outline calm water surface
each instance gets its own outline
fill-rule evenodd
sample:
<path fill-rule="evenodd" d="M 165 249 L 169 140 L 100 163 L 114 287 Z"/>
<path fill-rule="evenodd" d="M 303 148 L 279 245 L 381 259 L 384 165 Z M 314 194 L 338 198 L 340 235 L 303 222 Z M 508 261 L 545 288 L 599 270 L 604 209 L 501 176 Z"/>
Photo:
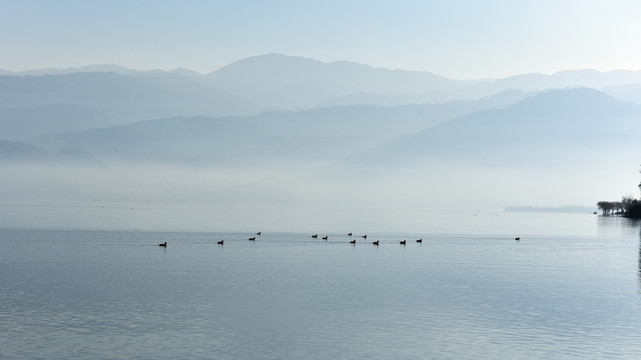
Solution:
<path fill-rule="evenodd" d="M 360 232 L 350 239 L 336 213 L 311 224 L 308 231 L 275 232 L 259 228 L 243 231 L 148 231 L 139 229 L 91 231 L 89 221 L 78 229 L 27 229 L 5 225 L 0 235 L 0 359 L 416 359 L 641 359 L 640 224 L 626 219 L 588 215 L 483 213 L 427 215 L 416 211 L 399 211 L 375 218 L 382 210 L 371 210 L 366 220 L 353 218 Z M 264 231 L 255 241 L 247 240 L 258 230 Z M 371 223 L 367 240 L 360 237 Z M 333 233 L 329 225 L 330 220 L 337 220 Z M 167 240 L 167 249 L 156 245 Z M 380 240 L 378 248 L 370 242 Z"/>

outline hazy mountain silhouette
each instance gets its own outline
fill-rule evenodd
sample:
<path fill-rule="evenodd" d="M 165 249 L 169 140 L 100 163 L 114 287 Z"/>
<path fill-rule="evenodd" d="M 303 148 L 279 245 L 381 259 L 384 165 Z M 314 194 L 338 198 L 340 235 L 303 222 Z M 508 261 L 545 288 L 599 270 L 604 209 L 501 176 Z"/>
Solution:
<path fill-rule="evenodd" d="M 16 164 L 34 163 L 39 164 L 67 165 L 100 166 L 104 165 L 101 161 L 84 151 L 79 149 L 65 148 L 58 149 L 52 152 L 36 146 L 22 142 L 10 141 L 0 139 L 0 163 L 5 164 L 9 163 Z"/>
<path fill-rule="evenodd" d="M 588 163 L 599 155 L 620 156 L 639 153 L 641 146 L 633 136 L 641 132 L 641 104 L 625 102 L 598 91 L 585 88 L 567 90 L 553 90 L 523 100 L 504 109 L 484 110 L 455 119 L 406 137 L 401 138 L 345 160 L 347 165 L 380 166 L 426 164 L 462 164 L 495 167 L 558 166 L 577 161 Z"/>
<path fill-rule="evenodd" d="M 48 151 L 38 147 L 24 143 L 4 140 L 0 140 L 0 163 L 15 162 L 44 162 L 52 160 L 52 155 Z"/>
<path fill-rule="evenodd" d="M 283 109 L 310 108 L 335 98 L 357 93 L 387 94 L 424 94 L 430 91 L 461 88 L 471 82 L 447 79 L 428 72 L 383 69 L 346 61 L 325 63 L 311 59 L 277 54 L 269 54 L 260 56 L 245 58 L 206 75 L 212 85 L 267 107 Z"/>
<path fill-rule="evenodd" d="M 315 207 L 426 208 L 502 208 L 507 205 L 550 207 L 572 204 L 590 205 L 601 199 L 614 199 L 627 189 L 635 191 L 641 145 L 636 136 L 641 132 L 641 105 L 615 99 L 599 91 L 574 87 L 585 86 L 600 89 L 621 99 L 639 101 L 640 71 L 566 71 L 555 74 L 525 74 L 502 79 L 459 81 L 424 72 L 381 69 L 345 61 L 328 63 L 297 57 L 271 54 L 242 59 L 205 76 L 187 69 L 139 71 L 108 65 L 7 73 L 0 77 L 0 157 L 3 171 L 0 181 L 3 199 L 54 203 L 50 201 L 201 202 L 211 204 L 301 204 Z"/>
<path fill-rule="evenodd" d="M 546 91 L 552 89 L 557 89 L 581 87 L 585 87 L 598 89 L 611 86 L 635 83 L 641 83 L 641 71 L 620 70 L 605 72 L 599 72 L 595 70 L 585 69 L 587 70 L 570 70 L 558 72 L 550 75 L 533 73 L 513 76 L 501 79 L 480 82 L 450 94 L 450 96 L 457 96 L 463 99 L 472 99 L 491 94 L 508 89 L 516 89 L 527 92 L 536 91 Z"/>
<path fill-rule="evenodd" d="M 606 87 L 605 91 L 622 99 L 641 102 L 641 93 L 633 83 L 641 83 L 641 71 L 613 71 L 605 73 L 589 70 L 560 72 L 552 75 L 526 74 L 495 80 L 462 81 L 449 79 L 427 72 L 382 69 L 345 61 L 326 63 L 307 58 L 270 54 L 242 59 L 206 75 L 185 69 L 177 69 L 170 71 L 138 71 L 114 65 L 97 65 L 68 69 L 47 69 L 19 72 L 4 72 L 12 75 L 0 76 L 0 136 L 8 140 L 21 140 L 51 133 L 83 130 L 175 116 L 209 116 L 213 117 L 257 114 L 270 109 L 303 110 L 319 107 L 357 105 L 394 106 L 412 104 L 435 104 L 464 99 L 473 100 L 500 93 L 506 98 L 505 106 L 511 93 L 518 100 L 519 91 L 525 92 L 582 85 L 599 88 Z M 460 116 L 468 112 L 467 105 L 462 104 L 464 111 L 454 115 Z"/>
<path fill-rule="evenodd" d="M 634 84 L 618 85 L 606 87 L 601 89 L 600 90 L 610 95 L 623 100 L 639 103 L 641 103 L 641 83 L 636 83 Z"/>
<path fill-rule="evenodd" d="M 377 104 L 383 106 L 396 106 L 410 104 L 446 104 L 454 101 L 458 101 L 462 104 L 471 101 L 451 100 L 439 102 L 434 102 L 433 95 L 399 94 L 380 94 L 362 93 L 360 94 L 353 94 L 332 99 L 322 104 L 326 106 L 341 106 L 359 104 Z M 514 102 L 521 100 L 525 97 L 525 91 L 510 89 L 479 98 L 487 103 L 487 108 L 502 107 L 506 106 Z M 494 105 L 490 104 L 489 98 L 493 99 Z M 528 96 L 534 93 L 530 93 Z"/>
<path fill-rule="evenodd" d="M 18 141 L 51 133 L 84 130 L 100 127 L 104 127 L 131 122 L 135 119 L 116 112 L 110 109 L 99 106 L 79 104 L 70 104 L 58 103 L 56 104 L 28 107 L 0 109 L 0 134 L 7 140 Z"/>
<path fill-rule="evenodd" d="M 563 71 L 552 74 L 523 74 L 500 79 L 457 80 L 449 79 L 427 72 L 382 69 L 347 61 L 325 63 L 311 59 L 277 54 L 269 54 L 242 59 L 207 75 L 210 84 L 269 108 L 284 109 L 296 109 L 320 106 L 366 104 L 389 106 L 413 103 L 431 103 L 455 100 L 472 100 L 512 89 L 528 92 L 543 91 L 560 88 L 583 87 L 597 88 L 641 82 L 641 71 L 620 70 L 603 72 L 588 69 Z"/>
<path fill-rule="evenodd" d="M 110 72 L 122 74 L 128 74 L 138 72 L 138 70 L 131 69 L 117 65 L 111 64 L 97 64 L 95 65 L 91 65 L 64 69 L 52 68 L 21 71 L 14 71 L 0 70 L 0 75 L 12 75 L 16 76 L 27 75 L 37 76 L 48 75 L 60 75 L 87 72 Z"/>
<path fill-rule="evenodd" d="M 171 73 L 149 73 L 141 72 L 126 75 L 114 73 L 75 73 L 63 75 L 28 76 L 0 76 L 0 108 L 32 107 L 63 103 L 102 107 L 136 120 L 172 115 L 200 115 L 204 114 L 223 115 L 233 115 L 252 114 L 261 110 L 249 102 L 220 90 L 210 87 L 183 75 Z"/>
<path fill-rule="evenodd" d="M 390 140 L 398 136 L 410 134 L 468 113 L 487 108 L 503 107 L 531 95 L 520 92 L 512 91 L 485 98 L 477 101 L 385 107 L 370 105 L 359 105 L 322 108 L 304 111 L 269 112 L 247 117 L 176 117 L 135 123 L 121 126 L 41 136 L 29 142 L 54 151 L 63 148 L 73 148 L 82 150 L 104 160 L 118 161 L 240 165 L 273 164 L 288 162 L 331 162 L 351 153 L 359 152 Z"/>
<path fill-rule="evenodd" d="M 521 152 L 534 159 L 558 149 L 589 148 L 590 141 L 601 146 L 600 137 L 620 147 L 628 142 L 617 133 L 623 127 L 635 130 L 636 107 L 593 90 L 579 89 L 547 92 L 502 109 L 533 94 L 524 91 L 579 85 L 605 87 L 608 92 L 633 99 L 638 92 L 641 72 L 615 71 L 604 73 L 590 70 L 561 72 L 552 75 L 528 74 L 497 80 L 468 82 L 449 79 L 427 72 L 382 69 L 345 61 L 326 63 L 306 58 L 269 54 L 240 60 L 206 75 L 183 69 L 141 72 L 110 65 L 99 65 L 61 71 L 60 75 L 0 76 L 0 133 L 4 140 L 24 140 L 53 152 L 69 148 L 100 159 L 165 162 L 251 164 L 297 161 L 329 161 L 378 147 L 363 158 L 365 163 L 373 163 L 381 159 L 393 162 L 413 161 L 417 156 L 428 160 L 490 162 Z M 420 104 L 436 98 L 469 98 L 478 100 Z M 314 108 L 308 110 L 262 112 L 265 108 Z M 348 104 L 315 109 L 316 104 Z M 496 109 L 468 115 L 483 109 Z M 384 145 L 398 136 L 405 137 Z"/>

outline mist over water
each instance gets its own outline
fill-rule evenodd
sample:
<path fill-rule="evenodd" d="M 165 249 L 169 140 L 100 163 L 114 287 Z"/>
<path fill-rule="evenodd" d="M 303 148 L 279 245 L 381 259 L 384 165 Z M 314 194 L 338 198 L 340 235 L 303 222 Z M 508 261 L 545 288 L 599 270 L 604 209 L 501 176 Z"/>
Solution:
<path fill-rule="evenodd" d="M 485 359 L 641 359 L 641 220 L 595 214 L 597 202 L 639 196 L 641 140 L 641 50 L 638 41 L 641 6 L 632 1 L 495 1 L 387 1 L 259 2 L 145 2 L 108 2 L 4 1 L 0 17 L 0 360 L 65 359 L 366 360 Z M 303 56 L 284 55 L 273 51 L 293 51 Z"/>
<path fill-rule="evenodd" d="M 356 214 L 359 210 L 390 209 L 402 210 L 415 209 L 430 211 L 502 212 L 505 207 L 517 206 L 554 207 L 572 205 L 596 209 L 596 202 L 603 199 L 617 200 L 624 195 L 635 195 L 636 168 L 625 169 L 617 164 L 611 170 L 606 166 L 574 167 L 566 170 L 514 169 L 438 166 L 382 170 L 378 172 L 344 168 L 283 168 L 215 169 L 162 166 L 120 166 L 116 167 L 38 166 L 30 165 L 7 167 L 0 181 L 1 206 L 11 213 L 18 209 L 86 207 L 177 209 L 198 208 L 226 209 L 295 208 L 306 209 L 318 213 L 352 209 Z M 273 215 L 268 210 L 263 216 L 258 211 L 246 219 L 247 223 L 271 223 L 271 228 L 288 230 L 297 224 L 288 219 L 260 219 Z M 27 219 L 35 218 L 25 213 Z"/>
<path fill-rule="evenodd" d="M 630 219 L 593 215 L 597 201 L 637 195 L 641 105 L 618 100 L 600 91 L 581 88 L 524 93 L 533 89 L 578 85 L 565 76 L 521 77 L 517 81 L 461 82 L 425 74 L 380 70 L 343 63 L 336 65 L 272 55 L 245 60 L 211 76 L 148 73 L 131 75 L 93 74 L 36 78 L 0 77 L 0 81 L 17 110 L 0 111 L 0 117 L 20 116 L 0 123 L 10 137 L 0 140 L 0 271 L 0 330 L 0 358 L 200 358 L 205 359 L 476 358 L 639 358 L 639 223 Z M 601 84 L 620 84 L 612 74 L 590 73 Z M 409 104 L 413 101 L 473 99 L 432 104 Z M 71 97 L 84 104 L 48 106 Z M 381 93 L 367 94 L 375 77 Z M 430 87 L 434 93 L 401 93 Z M 213 95 L 228 107 L 205 101 Z M 509 211 L 504 209 L 560 210 L 567 211 Z M 360 76 L 346 76 L 359 67 Z M 626 93 L 633 100 L 634 85 Z M 87 89 L 87 83 L 105 87 Z"/>
<path fill-rule="evenodd" d="M 582 182 L 577 186 L 572 178 L 564 182 L 540 172 L 445 168 L 432 172 L 392 173 L 377 175 L 346 171 L 338 174 L 302 169 L 287 171 L 237 169 L 223 171 L 149 166 L 145 167 L 96 168 L 16 167 L 0 180 L 2 192 L 0 227 L 7 228 L 191 231 L 214 231 L 327 232 L 333 233 L 364 232 L 421 234 L 426 233 L 534 234 L 569 233 L 562 228 L 565 221 L 591 221 L 594 205 L 582 203 L 594 182 Z M 564 204 L 584 204 L 582 216 L 574 217 L 570 214 L 544 213 L 528 216 L 529 221 L 559 219 L 551 229 L 534 221 L 524 228 L 519 225 L 522 214 L 503 211 L 505 206 L 558 206 Z M 583 228 L 571 226 L 572 231 Z"/>

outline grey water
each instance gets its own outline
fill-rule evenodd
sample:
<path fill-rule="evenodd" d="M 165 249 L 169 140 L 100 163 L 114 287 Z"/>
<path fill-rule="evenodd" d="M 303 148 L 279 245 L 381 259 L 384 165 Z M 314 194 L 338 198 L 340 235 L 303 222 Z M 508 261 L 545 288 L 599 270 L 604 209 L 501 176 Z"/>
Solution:
<path fill-rule="evenodd" d="M 282 211 L 268 221 L 253 217 L 259 210 L 225 211 L 172 228 L 163 217 L 135 214 L 136 208 L 111 209 L 95 208 L 75 212 L 78 223 L 65 222 L 66 210 L 58 210 L 57 219 L 19 223 L 4 220 L 0 225 L 0 359 L 406 359 L 637 359 L 641 357 L 641 300 L 640 223 L 623 218 L 581 214 L 466 213 L 411 210 L 348 210 L 318 211 L 314 221 L 298 221 L 305 211 Z M 265 231 L 278 218 L 286 231 Z M 346 235 L 348 222 L 354 223 L 353 236 Z M 133 219 L 150 228 L 135 228 Z M 234 231 L 216 231 L 225 224 Z M 109 212 L 97 219 L 91 213 Z M 244 221 L 247 229 L 238 229 Z M 157 245 L 166 241 L 166 248 Z"/>

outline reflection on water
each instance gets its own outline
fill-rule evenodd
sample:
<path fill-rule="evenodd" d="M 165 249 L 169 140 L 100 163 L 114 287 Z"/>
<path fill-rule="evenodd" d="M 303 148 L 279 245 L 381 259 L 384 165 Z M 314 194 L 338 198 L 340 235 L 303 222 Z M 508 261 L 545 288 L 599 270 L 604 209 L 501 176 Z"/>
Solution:
<path fill-rule="evenodd" d="M 599 236 L 605 238 L 634 238 L 638 239 L 637 244 L 637 266 L 638 292 L 641 296 L 641 219 L 633 219 L 620 216 L 606 216 L 600 215 L 598 218 L 598 222 Z"/>
<path fill-rule="evenodd" d="M 598 225 L 598 236 L 603 237 L 613 237 L 636 238 L 640 236 L 641 220 L 637 219 L 632 219 L 620 216 L 607 216 L 600 215 L 596 216 Z"/>
<path fill-rule="evenodd" d="M 599 236 L 605 238 L 634 238 L 638 239 L 637 244 L 637 267 L 638 293 L 641 294 L 641 219 L 633 219 L 620 216 L 606 216 L 600 215 L 598 218 L 598 222 Z"/>
<path fill-rule="evenodd" d="M 240 359 L 441 359 L 521 359 L 638 358 L 641 353 L 641 247 L 639 223 L 622 218 L 585 215 L 557 216 L 546 214 L 479 214 L 468 217 L 462 213 L 441 228 L 457 225 L 463 234 L 426 232 L 405 233 L 349 229 L 357 234 L 368 233 L 367 241 L 359 237 L 353 246 L 346 231 L 324 231 L 317 227 L 301 232 L 271 232 L 258 227 L 242 232 L 0 230 L 0 358 L 17 359 L 153 358 Z M 405 224 L 421 224 L 417 219 L 429 213 L 424 211 L 382 212 L 378 220 L 411 217 Z M 399 240 L 412 240 L 415 234 L 424 240 L 400 245 Z M 389 228 L 397 228 L 400 222 L 388 222 Z M 254 242 L 246 240 L 262 230 Z M 514 241 L 514 234 L 522 235 L 519 242 Z M 167 249 L 156 245 L 168 241 Z"/>
<path fill-rule="evenodd" d="M 639 289 L 639 293 L 641 296 L 641 219 L 626 219 L 626 225 L 631 229 L 636 229 L 637 232 L 639 237 L 639 242 L 638 263 L 638 269 Z"/>

